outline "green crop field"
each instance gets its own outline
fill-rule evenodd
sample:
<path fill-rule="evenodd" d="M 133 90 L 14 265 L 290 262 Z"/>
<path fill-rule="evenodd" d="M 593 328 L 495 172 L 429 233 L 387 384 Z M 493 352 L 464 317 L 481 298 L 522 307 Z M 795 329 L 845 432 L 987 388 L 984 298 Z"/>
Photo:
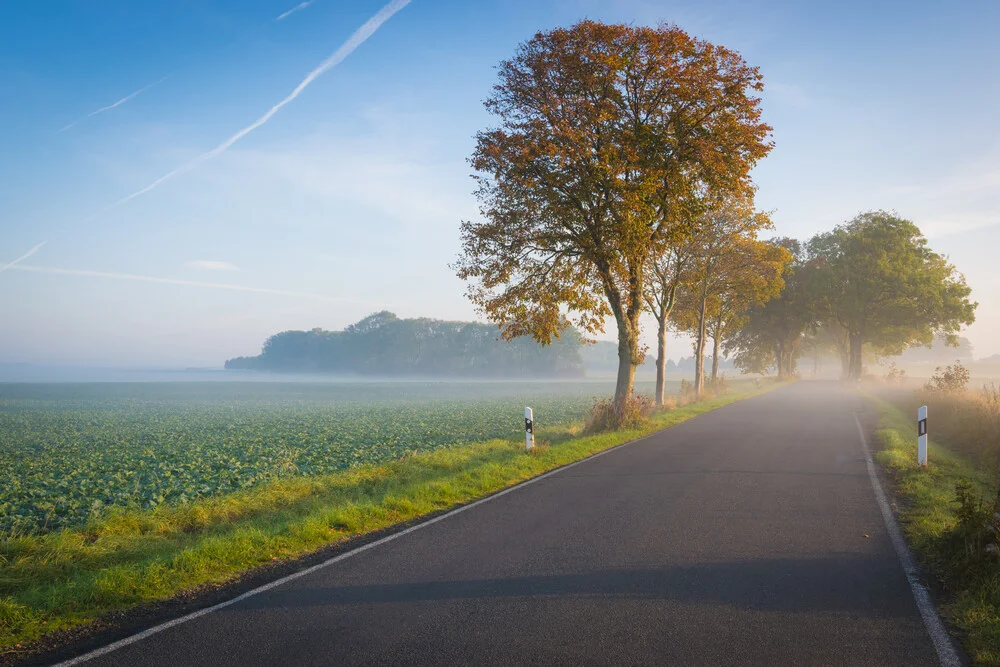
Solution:
<path fill-rule="evenodd" d="M 595 397 L 610 395 L 614 385 L 604 382 L 510 383 L 397 382 L 393 383 L 218 382 L 162 383 L 0 384 L 0 536 L 42 532 L 81 525 L 116 506 L 149 509 L 164 504 L 178 504 L 259 485 L 281 477 L 327 473 L 360 464 L 395 459 L 408 453 L 497 438 L 516 438 L 523 430 L 523 406 L 532 406 L 540 427 L 562 426 L 582 420 Z"/>

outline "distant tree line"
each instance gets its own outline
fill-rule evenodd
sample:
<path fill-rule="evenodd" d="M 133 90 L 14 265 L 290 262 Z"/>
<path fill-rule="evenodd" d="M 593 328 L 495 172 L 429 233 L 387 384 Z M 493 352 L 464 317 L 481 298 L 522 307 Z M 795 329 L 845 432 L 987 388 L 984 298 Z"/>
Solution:
<path fill-rule="evenodd" d="M 225 362 L 225 368 L 280 372 L 315 373 L 339 373 L 372 376 L 495 377 L 579 377 L 584 375 L 580 335 L 574 328 L 567 329 L 547 347 L 525 337 L 508 342 L 501 339 L 496 325 L 468 322 L 454 322 L 425 318 L 401 319 L 391 312 L 383 311 L 368 316 L 340 331 L 329 331 L 317 328 L 310 331 L 286 331 L 268 337 L 259 356 L 234 358 Z"/>

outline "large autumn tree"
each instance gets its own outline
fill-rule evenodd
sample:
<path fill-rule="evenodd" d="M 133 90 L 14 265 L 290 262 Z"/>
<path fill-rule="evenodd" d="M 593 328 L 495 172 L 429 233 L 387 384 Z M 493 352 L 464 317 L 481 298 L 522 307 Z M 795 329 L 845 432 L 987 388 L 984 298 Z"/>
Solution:
<path fill-rule="evenodd" d="M 636 366 L 640 363 L 639 328 L 650 256 L 683 236 L 685 223 L 705 209 L 706 192 L 751 192 L 750 168 L 770 151 L 769 127 L 761 121 L 759 93 L 763 88 L 760 74 L 736 52 L 692 37 L 676 26 L 641 27 L 584 21 L 569 28 L 538 33 L 499 67 L 499 80 L 485 104 L 499 125 L 479 133 L 471 163 L 476 173 L 482 219 L 462 223 L 463 250 L 455 267 L 459 277 L 469 281 L 468 297 L 490 319 L 499 323 L 504 338 L 528 335 L 545 344 L 571 323 L 590 335 L 602 331 L 611 316 L 617 324 L 619 365 L 615 401 L 620 407 L 632 391 Z"/>
<path fill-rule="evenodd" d="M 942 256 L 932 251 L 917 226 L 910 221 L 884 211 L 871 211 L 860 215 L 830 232 L 816 236 L 810 241 L 810 253 L 820 268 L 820 304 L 827 317 L 841 327 L 849 344 L 848 377 L 859 380 L 862 373 L 862 356 L 865 345 L 884 352 L 898 353 L 910 345 L 930 344 L 935 335 L 943 335 L 948 340 L 954 340 L 961 326 L 973 323 L 976 303 L 969 301 L 971 291 L 961 274 Z"/>

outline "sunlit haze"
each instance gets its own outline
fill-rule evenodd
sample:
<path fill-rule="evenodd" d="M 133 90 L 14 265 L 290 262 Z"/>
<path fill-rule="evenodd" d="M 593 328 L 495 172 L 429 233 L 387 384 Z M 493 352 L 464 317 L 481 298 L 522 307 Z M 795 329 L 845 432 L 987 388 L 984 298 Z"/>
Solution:
<path fill-rule="evenodd" d="M 966 277 L 980 306 L 967 333 L 979 358 L 1000 352 L 997 250 L 1000 245 L 1000 75 L 1000 4 L 992 0 L 802 3 L 557 0 L 454 1 L 294 0 L 6 2 L 0 29 L 0 279 L 0 362 L 158 367 L 219 366 L 230 357 L 256 354 L 267 336 L 287 329 L 340 329 L 375 311 L 458 320 L 481 319 L 464 296 L 466 286 L 449 266 L 459 253 L 459 222 L 479 215 L 467 159 L 474 149 L 474 133 L 494 123 L 481 105 L 495 80 L 495 66 L 538 30 L 589 19 L 640 24 L 675 23 L 693 35 L 737 49 L 765 77 L 764 120 L 773 126 L 774 151 L 755 168 L 759 208 L 774 211 L 775 234 L 805 239 L 870 209 L 888 209 L 914 222 Z M 669 357 L 691 356 L 688 340 L 670 339 Z M 649 324 L 643 341 L 652 346 L 656 327 Z M 613 321 L 604 338 L 615 339 Z"/>

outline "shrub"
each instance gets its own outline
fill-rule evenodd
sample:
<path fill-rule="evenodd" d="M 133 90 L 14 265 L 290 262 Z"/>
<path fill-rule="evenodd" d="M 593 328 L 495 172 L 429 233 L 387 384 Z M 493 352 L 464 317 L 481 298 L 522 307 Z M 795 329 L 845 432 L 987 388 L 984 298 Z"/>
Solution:
<path fill-rule="evenodd" d="M 991 530 L 994 508 L 981 497 L 970 482 L 964 480 L 956 484 L 956 501 L 959 506 L 956 513 L 957 523 L 954 529 L 954 535 L 961 543 L 963 552 L 967 563 L 972 563 L 980 560 L 987 544 L 994 541 Z"/>
<path fill-rule="evenodd" d="M 965 391 L 970 378 L 970 372 L 960 361 L 956 361 L 955 364 L 944 367 L 937 367 L 934 374 L 931 379 L 924 387 L 929 391 L 933 391 L 948 394 L 956 394 Z"/>
<path fill-rule="evenodd" d="M 681 397 L 694 396 L 695 394 L 695 389 L 693 384 L 689 382 L 685 379 L 681 379 L 680 386 L 679 394 Z"/>
<path fill-rule="evenodd" d="M 942 548 L 939 552 L 939 563 L 945 567 L 950 578 L 964 578 L 970 576 L 996 560 L 998 539 L 997 530 L 999 526 L 996 512 L 1000 507 L 1000 494 L 991 501 L 980 495 L 973 484 L 965 479 L 957 483 L 955 489 L 955 499 L 958 506 L 956 513 L 956 524 L 940 536 Z"/>
<path fill-rule="evenodd" d="M 707 385 L 707 387 L 714 396 L 719 396 L 727 394 L 730 390 L 730 386 L 725 375 L 726 374 L 720 374 L 715 380 L 711 380 Z"/>
<path fill-rule="evenodd" d="M 613 399 L 602 399 L 596 402 L 592 408 L 585 427 L 585 433 L 596 433 L 622 429 L 636 429 L 645 425 L 653 408 L 652 400 L 648 397 L 640 395 L 632 394 L 627 399 L 622 406 L 617 406 Z"/>
<path fill-rule="evenodd" d="M 884 378 L 887 383 L 892 384 L 901 385 L 905 383 L 906 375 L 905 370 L 898 368 L 895 362 L 891 362 L 889 366 L 888 371 Z"/>

